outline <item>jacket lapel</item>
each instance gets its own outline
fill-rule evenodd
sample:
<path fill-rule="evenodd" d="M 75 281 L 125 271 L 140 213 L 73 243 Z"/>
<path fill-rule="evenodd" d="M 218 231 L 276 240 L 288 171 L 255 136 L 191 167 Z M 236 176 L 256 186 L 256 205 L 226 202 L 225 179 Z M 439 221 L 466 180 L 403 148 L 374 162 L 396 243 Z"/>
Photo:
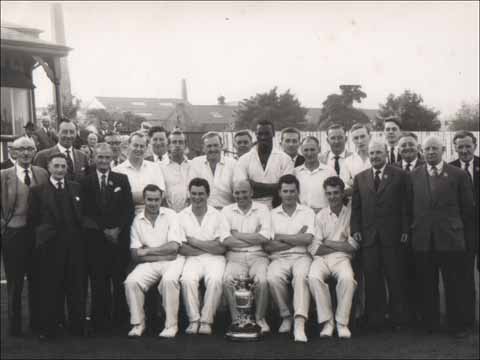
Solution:
<path fill-rule="evenodd" d="M 378 190 L 378 192 L 379 194 L 383 192 L 388 184 L 391 182 L 391 177 L 392 179 L 393 174 L 390 169 L 389 165 L 388 164 L 385 168 Z M 372 177 L 373 179 L 373 174 Z"/>
<path fill-rule="evenodd" d="M 370 168 L 366 174 L 366 180 L 368 188 L 374 193 L 376 193 L 374 186 L 374 182 L 373 173 L 372 169 Z"/>
<path fill-rule="evenodd" d="M 45 187 L 46 191 L 44 191 L 45 201 L 46 204 L 50 204 L 50 207 L 54 215 L 55 219 L 59 219 L 59 214 L 56 201 L 55 198 L 55 193 L 56 189 L 53 184 L 49 181 L 45 184 Z"/>
<path fill-rule="evenodd" d="M 9 169 L 11 170 L 7 172 L 7 187 L 8 191 L 5 191 L 6 189 L 1 191 L 6 193 L 7 200 L 6 204 L 8 204 L 8 209 L 13 209 L 18 190 L 18 181 L 19 181 L 16 175 L 16 168 L 15 166 Z"/>

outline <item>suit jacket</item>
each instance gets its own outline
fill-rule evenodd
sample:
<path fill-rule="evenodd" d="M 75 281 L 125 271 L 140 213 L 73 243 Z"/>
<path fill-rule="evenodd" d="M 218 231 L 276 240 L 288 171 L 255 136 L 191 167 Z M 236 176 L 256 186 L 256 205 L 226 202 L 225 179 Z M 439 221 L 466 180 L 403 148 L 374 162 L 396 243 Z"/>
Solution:
<path fill-rule="evenodd" d="M 58 138 L 52 129 L 48 129 L 48 135 L 43 128 L 43 126 L 35 131 L 38 141 L 38 149 L 39 151 L 52 147 L 58 142 Z"/>
<path fill-rule="evenodd" d="M 327 164 L 329 155 L 331 151 L 330 150 L 324 153 L 320 154 L 319 155 L 319 161 L 324 164 Z M 350 156 L 354 154 L 353 153 L 347 150 L 346 150 L 345 154 L 345 158 Z"/>
<path fill-rule="evenodd" d="M 420 158 L 417 158 L 417 161 L 414 168 L 417 168 L 424 165 L 425 163 L 426 162 L 422 159 Z M 403 169 L 402 162 L 402 160 L 395 162 L 393 165 L 401 169 Z M 410 169 L 411 172 L 414 169 Z"/>
<path fill-rule="evenodd" d="M 473 190 L 472 185 L 465 171 L 451 165 L 444 163 L 442 171 L 437 177 L 437 184 L 433 192 L 430 186 L 431 179 L 426 165 L 415 169 L 411 172 L 412 200 L 413 209 L 412 244 L 414 251 L 432 251 L 432 234 L 434 248 L 438 251 L 460 251 L 464 250 L 473 243 L 472 235 L 474 218 L 473 217 L 474 211 Z"/>
<path fill-rule="evenodd" d="M 2 170 L 14 167 L 14 161 L 13 163 L 9 157 L 8 159 L 0 163 L 0 170 Z"/>
<path fill-rule="evenodd" d="M 18 185 L 20 181 L 17 176 L 15 167 L 10 167 L 12 168 L 5 169 L 0 172 L 1 190 L 1 216 L 2 228 L 7 223 L 15 210 L 18 192 Z M 44 169 L 36 166 L 32 166 L 32 176 L 35 180 L 37 184 L 42 184 L 48 181 L 49 176 L 47 171 Z"/>
<path fill-rule="evenodd" d="M 30 191 L 28 203 L 27 224 L 34 230 L 36 247 L 38 247 L 53 241 L 58 240 L 63 244 L 63 239 L 59 237 L 58 231 L 61 218 L 55 199 L 55 194 L 56 188 L 49 181 L 40 185 L 33 186 Z M 74 217 L 77 228 L 73 229 L 69 229 L 69 235 L 74 236 L 77 241 L 76 243 L 81 243 L 83 238 L 81 233 L 83 224 L 82 211 L 83 203 L 80 185 L 79 183 L 65 179 L 65 189 L 69 194 L 69 198 L 72 204 L 73 212 L 72 216 Z"/>
<path fill-rule="evenodd" d="M 118 227 L 122 229 L 128 228 L 133 220 L 134 212 L 134 206 L 132 197 L 130 184 L 126 175 L 110 171 L 106 188 L 106 201 L 103 205 L 101 199 L 100 186 L 96 171 L 84 177 L 81 181 L 82 192 L 84 203 L 83 212 L 86 228 L 96 229 L 102 231 L 107 228 L 113 228 Z"/>
<path fill-rule="evenodd" d="M 473 166 L 473 183 L 475 207 L 474 208 L 474 229 L 475 233 L 471 236 L 468 236 L 467 239 L 474 239 L 473 243 L 469 244 L 469 248 L 476 252 L 478 251 L 478 230 L 479 222 L 478 224 L 479 210 L 479 191 L 480 169 L 480 158 L 474 155 Z M 461 168 L 461 164 L 459 159 L 451 162 L 450 165 L 452 165 Z"/>
<path fill-rule="evenodd" d="M 362 234 L 362 247 L 368 247 L 374 245 L 377 235 L 382 246 L 393 246 L 400 243 L 400 238 L 403 233 L 408 233 L 410 221 L 409 207 L 408 204 L 410 196 L 409 177 L 407 173 L 396 167 L 387 164 L 384 170 L 384 174 L 379 186 L 378 191 L 375 191 L 374 184 L 374 177 L 372 168 L 360 172 L 354 179 L 352 202 L 351 229 L 352 234 L 359 232 Z"/>
<path fill-rule="evenodd" d="M 88 157 L 84 153 L 77 149 L 73 149 L 74 174 L 74 178 L 68 180 L 74 180 L 78 181 L 85 175 L 88 168 Z M 34 165 L 36 165 L 48 170 L 48 158 L 55 153 L 61 153 L 57 145 L 50 148 L 45 149 L 37 153 L 33 161 Z"/>

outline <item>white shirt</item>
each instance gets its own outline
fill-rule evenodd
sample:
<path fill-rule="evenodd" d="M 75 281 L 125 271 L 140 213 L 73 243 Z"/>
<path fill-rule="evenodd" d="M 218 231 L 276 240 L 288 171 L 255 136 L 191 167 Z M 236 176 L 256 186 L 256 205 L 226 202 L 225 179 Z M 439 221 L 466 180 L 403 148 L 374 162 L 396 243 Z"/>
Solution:
<path fill-rule="evenodd" d="M 337 155 L 339 156 L 338 162 L 340 167 L 340 172 L 338 176 L 343 180 L 345 184 L 350 184 L 353 177 L 350 172 L 346 165 L 346 160 L 349 156 L 346 155 L 346 150 L 344 150 L 341 154 Z M 328 153 L 326 166 L 327 165 L 330 167 L 335 170 L 335 159 L 336 155 L 331 151 L 328 152 Z"/>
<path fill-rule="evenodd" d="M 51 175 L 49 179 L 51 183 L 57 190 L 58 188 L 58 182 L 61 182 L 62 184 L 62 189 L 65 189 L 65 181 L 64 179 L 58 180 L 54 179 Z"/>
<path fill-rule="evenodd" d="M 108 184 L 108 180 L 110 171 L 103 173 L 97 170 L 96 170 L 99 186 L 101 188 L 102 179 L 102 175 L 105 175 L 105 184 Z"/>
<path fill-rule="evenodd" d="M 307 226 L 306 234 L 315 235 L 315 230 L 314 226 L 315 218 L 315 213 L 309 207 L 299 204 L 297 204 L 296 208 L 291 217 L 283 210 L 283 206 L 281 205 L 272 210 L 272 239 L 276 233 L 277 234 L 295 235 L 300 231 L 303 226 Z M 274 255 L 287 255 L 291 253 L 307 253 L 307 247 L 303 246 L 296 246 L 292 248 L 274 253 Z"/>
<path fill-rule="evenodd" d="M 390 162 L 391 151 L 393 147 L 393 149 L 396 161 L 398 161 L 398 157 L 399 155 L 398 150 L 398 146 L 393 146 L 388 145 L 388 156 L 387 163 L 391 163 Z"/>
<path fill-rule="evenodd" d="M 231 158 L 221 155 L 220 161 L 216 165 L 214 174 L 206 157 L 206 155 L 202 155 L 191 160 L 190 165 L 190 179 L 197 177 L 203 178 L 207 180 L 210 186 L 210 195 L 208 201 L 208 205 L 221 208 L 232 203 L 233 203 L 233 181 L 234 171 L 237 161 Z"/>
<path fill-rule="evenodd" d="M 230 236 L 229 227 L 225 217 L 217 210 L 211 206 L 207 206 L 207 211 L 201 223 L 201 225 L 192 211 L 192 207 L 190 206 L 183 210 L 178 214 L 179 218 L 180 226 L 184 236 L 194 237 L 199 240 L 206 241 L 215 240 L 213 239 L 219 238 L 220 242 L 223 242 L 226 238 Z"/>
<path fill-rule="evenodd" d="M 350 173 L 351 178 L 348 184 L 345 185 L 350 186 L 354 185 L 353 184 L 353 179 L 356 175 L 365 170 L 371 167 L 371 164 L 368 155 L 365 161 L 361 158 L 359 154 L 355 152 L 350 156 L 345 159 L 345 165 Z"/>
<path fill-rule="evenodd" d="M 72 147 L 68 148 L 68 149 L 64 147 L 59 143 L 57 143 L 57 146 L 60 152 L 61 153 L 68 157 L 66 152 L 69 150 L 69 156 L 72 161 L 73 165 L 75 164 L 74 153 L 74 148 Z"/>
<path fill-rule="evenodd" d="M 139 169 L 135 168 L 128 159 L 111 170 L 113 171 L 127 175 L 131 187 L 133 200 L 135 207 L 135 214 L 139 214 L 144 208 L 143 190 L 147 184 L 152 184 L 156 185 L 165 192 L 165 185 L 162 171 L 159 165 L 149 161 L 143 161 Z"/>
<path fill-rule="evenodd" d="M 380 171 L 379 175 L 380 179 L 383 179 L 383 176 L 385 168 L 387 164 L 386 164 L 380 169 L 377 169 L 373 167 L 371 168 L 373 173 L 373 178 L 375 178 L 376 173 L 378 170 Z"/>
<path fill-rule="evenodd" d="M 310 207 L 316 211 L 329 205 L 326 199 L 323 186 L 323 182 L 329 177 L 337 175 L 334 169 L 324 164 L 320 163 L 318 167 L 311 172 L 304 164 L 294 169 L 294 174 L 300 182 L 300 192 L 299 196 L 301 205 L 302 204 Z"/>
<path fill-rule="evenodd" d="M 411 171 L 416 168 L 415 167 L 418 160 L 418 157 L 417 157 L 412 161 L 410 163 L 410 171 Z M 406 160 L 402 159 L 402 169 L 405 171 L 408 163 Z"/>
<path fill-rule="evenodd" d="M 27 171 L 31 181 L 31 185 L 33 183 L 33 179 L 32 177 L 33 175 L 31 166 L 28 166 L 28 168 L 25 168 L 21 166 L 18 164 L 16 164 L 16 174 L 19 181 L 25 184 L 24 179 L 25 181 L 25 177 L 26 171 Z"/>
<path fill-rule="evenodd" d="M 250 209 L 245 213 L 239 208 L 237 203 L 232 204 L 227 206 L 222 209 L 222 213 L 227 221 L 230 231 L 235 230 L 242 233 L 255 233 L 258 226 L 261 226 L 259 234 L 268 239 L 271 237 L 271 217 L 269 209 L 266 205 L 253 201 Z M 253 246 L 241 248 L 234 248 L 232 250 L 244 252 L 263 251 L 262 246 Z"/>
<path fill-rule="evenodd" d="M 156 163 L 163 164 L 167 162 L 169 157 L 168 152 L 162 155 L 162 160 L 160 160 L 159 156 L 157 154 L 153 153 L 153 162 Z"/>
<path fill-rule="evenodd" d="M 282 151 L 273 148 L 268 159 L 265 169 L 263 169 L 258 153 L 257 147 L 253 147 L 250 151 L 240 157 L 235 168 L 235 174 L 234 178 L 235 182 L 242 180 L 251 180 L 262 183 L 277 183 L 280 177 L 286 174 L 293 174 L 294 164 L 290 156 L 289 156 Z M 267 197 L 254 199 L 270 207 L 271 207 L 272 196 Z"/>
<path fill-rule="evenodd" d="M 162 161 L 160 164 L 164 177 L 166 188 L 166 200 L 168 207 L 178 212 L 184 209 L 187 205 L 187 200 L 189 195 L 188 190 L 190 166 L 189 160 L 186 157 L 181 164 L 179 164 L 167 157 L 166 161 Z"/>
<path fill-rule="evenodd" d="M 437 170 L 437 174 L 440 175 L 443 169 L 443 164 L 444 164 L 443 160 L 436 165 L 435 166 Z M 432 166 L 433 165 L 427 164 L 428 174 L 429 172 L 430 176 L 431 176 L 435 175 L 433 173 Z"/>
<path fill-rule="evenodd" d="M 332 211 L 330 207 L 323 208 L 316 216 L 315 221 L 315 231 L 316 229 L 315 237 L 309 248 L 309 252 L 314 256 L 320 246 L 326 240 L 340 242 L 347 242 L 357 250 L 359 247 L 358 243 L 350 236 L 350 228 L 351 206 L 343 206 L 338 216 Z M 324 256 L 333 257 L 338 257 L 343 258 L 346 254 L 342 252 L 335 252 Z"/>
<path fill-rule="evenodd" d="M 130 248 L 135 249 L 145 247 L 151 248 L 161 246 L 171 241 L 182 243 L 184 239 L 179 226 L 177 215 L 173 210 L 161 207 L 153 225 L 146 217 L 144 210 L 136 216 L 131 226 L 130 239 Z"/>

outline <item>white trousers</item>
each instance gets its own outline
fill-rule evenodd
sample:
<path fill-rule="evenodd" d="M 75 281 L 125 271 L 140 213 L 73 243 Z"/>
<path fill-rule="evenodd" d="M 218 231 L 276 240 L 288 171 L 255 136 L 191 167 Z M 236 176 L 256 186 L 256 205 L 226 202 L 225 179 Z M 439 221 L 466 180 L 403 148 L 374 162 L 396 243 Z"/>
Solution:
<path fill-rule="evenodd" d="M 190 322 L 198 321 L 205 323 L 212 324 L 222 295 L 222 285 L 225 266 L 225 257 L 222 255 L 203 254 L 201 255 L 187 257 L 180 281 L 181 283 L 184 303 Z M 201 279 L 204 279 L 206 290 L 204 297 L 203 306 L 200 315 L 199 283 Z"/>
<path fill-rule="evenodd" d="M 256 310 L 255 317 L 257 321 L 265 318 L 268 302 L 268 293 L 267 272 L 269 260 L 266 254 L 260 251 L 256 252 L 235 252 L 231 251 L 227 253 L 227 261 L 224 277 L 224 291 L 229 305 L 231 316 L 234 321 L 238 316 L 238 311 L 236 307 L 235 294 L 234 296 L 235 287 L 230 284 L 230 280 L 238 278 L 241 275 L 247 276 L 252 279 L 254 279 L 257 284 L 254 291 Z"/>
<path fill-rule="evenodd" d="M 307 319 L 310 302 L 310 295 L 307 278 L 312 260 L 310 254 L 292 254 L 285 256 L 286 255 L 274 259 L 268 267 L 267 279 L 272 297 L 279 309 L 281 318 L 289 317 L 292 315 L 290 298 L 288 286 L 291 278 L 293 289 L 293 306 L 294 316 L 301 316 Z"/>
<path fill-rule="evenodd" d="M 145 294 L 151 286 L 161 279 L 158 289 L 162 297 L 162 302 L 166 316 L 165 327 L 169 327 L 177 325 L 179 305 L 180 289 L 179 279 L 186 259 L 182 256 L 177 256 L 176 260 L 168 261 L 162 261 L 147 263 L 142 263 L 136 266 L 134 270 L 130 273 L 124 283 L 125 287 L 126 298 L 130 312 L 130 321 L 132 325 L 140 324 L 145 321 L 144 305 L 145 299 Z"/>
<path fill-rule="evenodd" d="M 336 322 L 344 325 L 348 325 L 352 303 L 352 301 L 357 284 L 355 280 L 349 257 L 345 254 L 334 253 L 326 256 L 315 256 L 311 266 L 308 278 L 309 285 L 316 304 L 318 322 L 321 323 L 333 319 L 333 315 L 329 285 L 325 282 L 328 278 L 332 277 L 336 279 L 336 288 L 337 306 L 335 316 Z"/>

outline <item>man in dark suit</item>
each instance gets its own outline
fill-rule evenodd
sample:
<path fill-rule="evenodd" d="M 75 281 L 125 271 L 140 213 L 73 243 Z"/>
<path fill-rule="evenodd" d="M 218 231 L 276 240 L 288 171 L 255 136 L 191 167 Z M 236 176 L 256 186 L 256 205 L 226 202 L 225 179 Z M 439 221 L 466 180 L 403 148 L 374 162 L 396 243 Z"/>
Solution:
<path fill-rule="evenodd" d="M 33 249 L 34 243 L 33 232 L 27 225 L 27 200 L 31 186 L 42 184 L 48 181 L 48 172 L 40 167 L 30 166 L 35 152 L 35 144 L 32 140 L 25 137 L 21 137 L 13 142 L 12 146 L 18 154 L 16 166 L 1 171 L 1 219 L 2 251 L 5 273 L 7 281 L 9 333 L 12 336 L 19 336 L 23 333 L 21 328 L 22 298 L 22 293 L 24 282 L 24 276 L 27 275 L 28 283 L 28 292 L 30 323 L 30 329 L 35 330 L 38 325 L 38 311 L 35 311 L 38 300 L 35 296 L 34 278 L 35 274 L 33 266 Z"/>
<path fill-rule="evenodd" d="M 85 239 L 82 233 L 82 202 L 80 184 L 65 178 L 67 171 L 67 160 L 65 155 L 55 152 L 48 160 L 48 168 L 50 175 L 49 181 L 43 184 L 31 188 L 27 216 L 27 224 L 32 227 L 35 235 L 35 250 L 38 261 L 38 266 L 40 294 L 40 339 L 54 337 L 58 318 L 59 309 L 63 308 L 63 298 L 67 297 L 69 328 L 70 332 L 75 335 L 84 335 L 85 303 L 85 285 L 86 281 L 85 262 Z"/>
<path fill-rule="evenodd" d="M 57 143 L 58 139 L 56 135 L 54 130 L 50 128 L 50 119 L 47 117 L 43 117 L 41 120 L 42 127 L 41 125 L 35 132 L 36 137 L 37 135 L 38 143 L 38 151 L 44 150 L 53 146 Z"/>
<path fill-rule="evenodd" d="M 400 136 L 398 143 L 398 152 L 400 155 L 401 159 L 393 164 L 407 172 L 411 172 L 415 168 L 424 165 L 424 161 L 421 157 L 419 151 L 418 138 L 416 134 L 412 132 L 403 132 Z"/>
<path fill-rule="evenodd" d="M 8 145 L 8 158 L 4 161 L 0 163 L 0 170 L 8 169 L 9 168 L 14 167 L 16 159 L 16 152 L 12 145 Z"/>
<path fill-rule="evenodd" d="M 478 157 L 474 155 L 477 145 L 477 139 L 471 132 L 465 131 L 459 131 L 454 136 L 453 142 L 459 158 L 449 164 L 465 170 L 473 184 L 475 205 L 474 212 L 474 232 L 473 236 L 468 236 L 467 239 L 472 240 L 467 243 L 467 267 L 468 271 L 467 275 L 466 284 L 468 286 L 469 296 L 468 316 L 471 321 L 470 323 L 473 324 L 475 320 L 475 308 L 476 300 L 475 287 L 474 272 L 478 270 L 479 265 L 478 254 L 478 246 L 479 232 L 478 234 L 479 198 L 480 162 Z M 477 257 L 477 261 L 475 265 L 475 257 Z"/>
<path fill-rule="evenodd" d="M 390 116 L 384 119 L 384 134 L 385 138 L 388 143 L 388 150 L 387 148 L 388 154 L 387 161 L 389 164 L 393 164 L 397 162 L 401 161 L 401 157 L 398 146 L 399 136 L 400 138 L 401 132 L 400 119 L 395 116 Z"/>
<path fill-rule="evenodd" d="M 413 205 L 412 244 L 415 255 L 419 294 L 422 302 L 422 315 L 425 328 L 430 332 L 437 327 L 439 319 L 438 305 L 439 300 L 438 287 L 438 271 L 441 270 L 445 289 L 448 325 L 453 334 L 457 337 L 464 337 L 468 334 L 466 330 L 466 324 L 468 320 L 468 305 L 470 301 L 466 283 L 468 259 L 467 249 L 474 224 L 474 211 L 473 188 L 466 172 L 454 166 L 446 164 L 442 159 L 445 148 L 438 137 L 430 136 L 424 142 L 425 165 L 416 169 L 411 173 Z"/>
<path fill-rule="evenodd" d="M 366 314 L 369 325 L 372 329 L 377 330 L 383 326 L 387 311 L 385 279 L 388 287 L 390 311 L 390 319 L 394 328 L 398 328 L 406 322 L 406 316 L 404 286 L 404 267 L 400 249 L 401 243 L 407 242 L 409 225 L 408 206 L 408 174 L 396 167 L 387 164 L 387 144 L 379 140 L 370 142 L 369 149 L 369 157 L 372 167 L 359 173 L 354 179 L 352 202 L 351 231 L 354 238 L 362 247 L 362 261 L 366 286 Z"/>
<path fill-rule="evenodd" d="M 88 167 L 88 157 L 83 153 L 80 150 L 74 149 L 73 144 L 77 133 L 76 124 L 67 119 L 63 119 L 59 126 L 58 136 L 59 142 L 53 147 L 38 152 L 34 159 L 34 165 L 47 169 L 48 165 L 48 160 L 53 153 L 63 153 L 66 157 L 68 166 L 67 179 L 77 181 L 86 174 Z"/>
<path fill-rule="evenodd" d="M 85 235 L 87 242 L 87 256 L 88 272 L 91 284 L 92 304 L 92 312 L 91 317 L 94 331 L 101 332 L 108 330 L 112 324 L 112 319 L 118 326 L 123 315 L 127 320 L 128 310 L 125 299 L 125 291 L 123 286 L 129 259 L 129 233 L 130 225 L 133 219 L 134 209 L 130 185 L 126 175 L 111 171 L 110 166 L 112 155 L 111 146 L 102 142 L 95 147 L 95 170 L 81 180 L 82 191 L 84 203 Z"/>
<path fill-rule="evenodd" d="M 148 131 L 149 142 L 151 145 L 152 155 L 146 156 L 144 160 L 155 162 L 163 162 L 168 160 L 167 148 L 168 142 L 168 135 L 166 130 L 161 126 L 152 126 Z"/>
<path fill-rule="evenodd" d="M 305 160 L 304 156 L 299 153 L 300 142 L 301 138 L 301 134 L 299 130 L 292 127 L 282 129 L 281 134 L 281 140 L 280 144 L 284 152 L 289 155 L 294 163 L 294 167 L 296 167 L 304 164 Z"/>

